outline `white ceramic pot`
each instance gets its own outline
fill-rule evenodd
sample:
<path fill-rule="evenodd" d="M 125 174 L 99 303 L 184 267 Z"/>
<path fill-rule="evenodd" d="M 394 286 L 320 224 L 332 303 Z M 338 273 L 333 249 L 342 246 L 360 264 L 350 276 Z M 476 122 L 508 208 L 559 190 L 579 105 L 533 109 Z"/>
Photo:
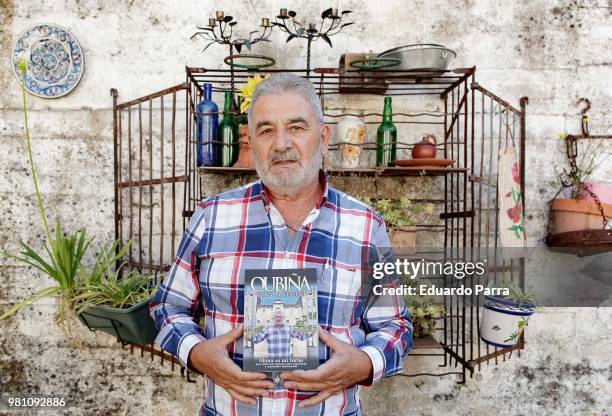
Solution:
<path fill-rule="evenodd" d="M 519 304 L 513 301 L 495 297 L 485 296 L 484 310 L 482 316 L 480 324 L 480 336 L 482 340 L 488 344 L 498 347 L 507 348 L 514 346 L 517 342 L 521 334 L 526 326 L 530 316 L 535 312 L 535 306 L 531 304 Z"/>
<path fill-rule="evenodd" d="M 365 141 L 365 124 L 363 116 L 349 115 L 345 115 L 339 118 L 336 131 L 336 141 L 339 145 L 338 148 L 339 152 L 338 163 L 338 167 L 343 168 L 359 168 L 360 156 L 363 150 L 363 145 Z"/>

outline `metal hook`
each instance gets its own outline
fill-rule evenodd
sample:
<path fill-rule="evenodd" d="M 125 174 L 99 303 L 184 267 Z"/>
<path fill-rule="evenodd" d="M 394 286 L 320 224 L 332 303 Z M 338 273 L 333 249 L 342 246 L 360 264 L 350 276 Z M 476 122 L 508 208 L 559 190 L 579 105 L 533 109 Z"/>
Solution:
<path fill-rule="evenodd" d="M 581 103 L 585 103 L 585 108 L 581 111 L 582 115 L 581 122 L 582 134 L 585 138 L 589 136 L 588 121 L 588 116 L 585 114 L 590 110 L 591 106 L 590 100 L 586 98 L 580 98 L 577 103 L 577 105 L 580 105 Z"/>
<path fill-rule="evenodd" d="M 584 103 L 586 104 L 584 109 L 581 112 L 583 116 L 586 116 L 586 113 L 590 110 L 591 106 L 590 100 L 586 98 L 581 98 L 577 101 L 577 105 L 581 105 L 579 104 Z"/>

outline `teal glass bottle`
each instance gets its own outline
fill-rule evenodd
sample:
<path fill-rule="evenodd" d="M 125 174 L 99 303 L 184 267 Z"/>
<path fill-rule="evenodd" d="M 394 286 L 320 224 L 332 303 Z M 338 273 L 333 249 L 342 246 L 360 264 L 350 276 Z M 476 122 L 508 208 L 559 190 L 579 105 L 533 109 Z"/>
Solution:
<path fill-rule="evenodd" d="M 238 128 L 231 110 L 233 98 L 232 91 L 225 91 L 225 97 L 223 115 L 223 119 L 219 125 L 218 131 L 219 137 L 219 143 L 221 147 L 221 156 L 220 165 L 224 167 L 230 167 L 236 162 L 238 154 L 238 142 L 239 138 L 238 133 Z"/>
<path fill-rule="evenodd" d="M 397 130 L 392 120 L 392 97 L 388 96 L 384 100 L 383 121 L 379 126 L 377 132 L 377 139 L 376 162 L 376 166 L 391 166 L 396 157 L 397 135 Z"/>

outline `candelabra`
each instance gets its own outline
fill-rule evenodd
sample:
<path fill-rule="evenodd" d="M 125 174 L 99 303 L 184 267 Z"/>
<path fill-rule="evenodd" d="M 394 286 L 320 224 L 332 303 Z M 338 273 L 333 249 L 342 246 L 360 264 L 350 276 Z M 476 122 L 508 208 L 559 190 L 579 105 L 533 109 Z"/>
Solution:
<path fill-rule="evenodd" d="M 233 38 L 233 28 L 238 23 L 231 15 L 225 15 L 225 11 L 216 11 L 215 17 L 209 18 L 209 24 L 205 27 L 197 27 L 198 31 L 190 38 L 192 39 L 198 36 L 209 42 L 202 51 L 203 52 L 214 43 L 228 45 L 229 49 L 229 54 L 224 60 L 229 66 L 250 69 L 255 69 L 264 68 L 275 64 L 274 58 L 261 55 L 249 54 L 240 54 L 244 46 L 250 51 L 251 46 L 261 41 L 265 41 L 270 42 L 269 37 L 272 32 L 272 26 L 268 18 L 262 18 L 260 26 L 262 29 L 249 32 L 248 38 Z M 265 62 L 258 64 L 247 64 L 234 61 L 245 58 L 250 59 L 258 59 Z M 234 55 L 234 50 L 239 53 Z"/>
<path fill-rule="evenodd" d="M 311 43 L 321 38 L 332 48 L 331 36 L 337 34 L 345 27 L 353 24 L 352 22 L 342 23 L 343 18 L 351 12 L 350 10 L 345 10 L 338 14 L 338 9 L 334 8 L 330 8 L 323 11 L 321 15 L 321 21 L 318 30 L 315 23 L 309 23 L 307 27 L 295 19 L 298 14 L 294 11 L 281 8 L 279 14 L 272 24 L 289 34 L 286 43 L 295 38 L 302 38 L 307 39 L 307 55 L 306 59 L 308 76 L 310 72 Z"/>

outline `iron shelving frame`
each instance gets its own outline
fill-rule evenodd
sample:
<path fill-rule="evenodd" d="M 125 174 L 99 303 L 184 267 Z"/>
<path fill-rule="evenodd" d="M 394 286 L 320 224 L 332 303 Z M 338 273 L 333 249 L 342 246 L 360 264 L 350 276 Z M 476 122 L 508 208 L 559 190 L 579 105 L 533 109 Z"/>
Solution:
<path fill-rule="evenodd" d="M 127 261 L 134 267 L 144 270 L 165 271 L 172 259 L 183 230 L 196 205 L 205 195 L 203 181 L 206 175 L 255 176 L 254 170 L 228 167 L 196 167 L 195 162 L 195 139 L 196 105 L 202 99 L 203 83 L 212 83 L 214 94 L 237 90 L 237 84 L 245 82 L 247 77 L 289 71 L 312 81 L 321 99 L 322 106 L 336 94 L 390 95 L 402 99 L 427 96 L 441 101 L 444 111 L 394 112 L 394 124 L 439 129 L 444 140 L 437 144 L 444 157 L 455 160 L 453 167 L 433 169 L 391 167 L 387 168 L 329 169 L 329 176 L 439 176 L 444 182 L 444 191 L 439 198 L 430 198 L 442 207 L 437 225 L 420 224 L 423 232 L 443 232 L 442 252 L 449 257 L 473 261 L 485 247 L 497 252 L 499 244 L 497 193 L 497 152 L 504 141 L 513 145 L 517 151 L 524 199 L 526 97 L 522 98 L 518 108 L 478 84 L 475 79 L 475 67 L 443 72 L 423 72 L 387 70 L 365 74 L 359 71 L 343 71 L 333 68 L 316 68 L 308 75 L 305 69 L 269 69 L 257 71 L 234 69 L 211 69 L 186 67 L 186 82 L 119 105 L 117 91 L 112 89 L 115 174 L 115 237 L 121 241 L 133 240 Z M 493 348 L 480 342 L 478 332 L 482 295 L 444 297 L 445 315 L 441 319 L 438 340 L 426 339 L 416 343 L 414 355 L 441 357 L 440 367 L 449 367 L 450 372 L 406 374 L 410 376 L 459 374 L 461 384 L 484 364 L 497 363 L 524 348 L 524 337 L 512 348 Z M 489 264 L 487 280 L 513 279 L 524 287 L 524 260 L 494 258 Z M 380 123 L 382 113 L 370 112 L 365 115 L 367 125 Z M 438 277 L 446 288 L 458 285 L 457 279 L 444 275 Z M 151 345 L 140 349 L 167 359 L 168 355 Z M 398 149 L 411 149 L 414 144 L 400 139 Z M 363 151 L 374 151 L 375 143 L 365 141 Z M 326 122 L 333 124 L 337 115 L 325 112 Z M 464 284 L 475 285 L 474 278 L 469 278 Z M 329 147 L 331 151 L 338 150 L 336 144 Z M 421 349 L 437 351 L 421 353 Z"/>

